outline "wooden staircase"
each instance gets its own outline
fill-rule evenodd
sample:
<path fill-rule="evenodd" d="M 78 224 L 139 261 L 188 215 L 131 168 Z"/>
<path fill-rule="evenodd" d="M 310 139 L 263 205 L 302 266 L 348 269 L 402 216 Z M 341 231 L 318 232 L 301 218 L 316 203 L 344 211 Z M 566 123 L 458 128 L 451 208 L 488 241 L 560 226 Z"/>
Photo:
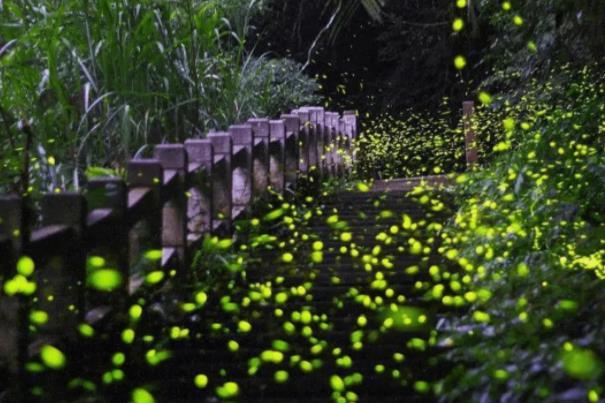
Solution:
<path fill-rule="evenodd" d="M 191 315 L 180 325 L 198 336 L 166 346 L 173 356 L 164 363 L 136 371 L 140 379 L 130 379 L 129 384 L 147 384 L 158 401 L 174 402 L 230 400 L 217 397 L 217 389 L 229 382 L 236 384 L 238 392 L 232 400 L 249 402 L 307 402 L 314 401 L 407 402 L 436 401 L 432 386 L 448 368 L 439 358 L 440 348 L 436 346 L 435 324 L 442 315 L 437 304 L 423 298 L 427 290 L 421 285 L 429 279 L 428 268 L 432 265 L 443 265 L 434 245 L 418 254 L 409 243 L 411 238 L 429 246 L 426 224 L 443 221 L 447 213 L 437 213 L 405 196 L 402 189 L 392 191 L 340 192 L 324 200 L 315 211 L 322 211 L 299 229 L 292 262 L 283 262 L 283 250 L 264 250 L 251 254 L 246 281 L 222 295 L 210 295 L 202 313 Z M 241 301 L 262 283 L 272 294 L 234 312 L 226 312 L 219 300 L 228 295 L 231 301 Z M 202 390 L 194 384 L 195 375 L 207 375 L 209 384 Z M 237 326 L 242 321 L 252 324 L 251 332 L 242 332 Z M 217 322 L 224 325 L 220 331 L 211 330 Z M 387 184 L 379 183 L 373 189 L 382 188 Z M 404 324 L 405 314 L 412 324 Z M 397 310 L 389 314 L 390 305 Z M 389 327 L 389 318 L 396 322 Z"/>

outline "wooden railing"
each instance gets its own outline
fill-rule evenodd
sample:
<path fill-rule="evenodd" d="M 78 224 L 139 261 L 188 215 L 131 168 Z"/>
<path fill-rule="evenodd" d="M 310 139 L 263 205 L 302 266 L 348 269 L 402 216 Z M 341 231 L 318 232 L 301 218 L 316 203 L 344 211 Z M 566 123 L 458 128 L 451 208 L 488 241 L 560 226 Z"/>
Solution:
<path fill-rule="evenodd" d="M 90 180 L 83 192 L 48 193 L 41 198 L 38 210 L 34 210 L 28 200 L 16 195 L 0 196 L 0 279 L 5 292 L 0 297 L 0 367 L 8 365 L 14 373 L 24 356 L 23 333 L 28 328 L 23 318 L 25 299 L 21 294 L 37 297 L 36 309 L 48 313 L 49 320 L 38 328 L 41 334 L 51 335 L 74 331 L 84 320 L 84 313 L 93 305 L 89 299 L 99 298 L 86 289 L 87 256 L 102 256 L 107 267 L 115 268 L 124 278 L 121 292 L 111 293 L 111 304 L 116 305 L 132 291 L 133 283 L 128 282 L 130 269 L 146 250 L 161 251 L 160 269 L 186 281 L 192 252 L 198 248 L 206 234 L 231 235 L 234 221 L 247 214 L 252 203 L 266 196 L 270 188 L 277 193 L 296 188 L 299 177 L 312 173 L 321 178 L 344 175 L 351 168 L 352 140 L 357 134 L 357 118 L 354 112 L 345 112 L 342 116 L 319 107 L 304 107 L 283 115 L 278 120 L 256 119 L 230 127 L 228 132 L 210 132 L 206 139 L 191 139 L 182 144 L 156 144 L 152 159 L 134 159 L 127 163 L 126 179 L 111 177 Z M 35 261 L 36 269 L 30 277 L 14 272 L 20 256 L 29 256 Z"/>

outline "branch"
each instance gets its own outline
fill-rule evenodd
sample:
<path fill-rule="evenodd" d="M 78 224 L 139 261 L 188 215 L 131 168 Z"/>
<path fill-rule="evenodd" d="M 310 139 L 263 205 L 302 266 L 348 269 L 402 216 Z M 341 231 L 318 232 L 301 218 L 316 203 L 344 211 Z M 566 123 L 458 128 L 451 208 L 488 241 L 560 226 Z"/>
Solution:
<path fill-rule="evenodd" d="M 335 11 L 326 25 L 320 31 L 309 49 L 306 63 L 303 65 L 300 71 L 302 73 L 310 65 L 311 61 L 312 55 L 319 41 L 325 32 L 326 32 L 330 29 L 342 7 L 342 0 L 340 0 L 337 7 Z"/>
<path fill-rule="evenodd" d="M 11 148 L 15 153 L 16 149 L 16 145 L 11 135 L 10 128 L 11 123 L 10 121 L 10 117 L 8 116 L 8 112 L 5 110 L 0 106 L 0 114 L 2 117 L 3 122 L 7 137 L 9 141 Z"/>
<path fill-rule="evenodd" d="M 447 21 L 446 21 L 430 23 L 421 23 L 406 21 L 396 21 L 399 23 L 406 25 L 414 26 L 419 27 L 430 27 L 448 25 L 451 23 Z"/>

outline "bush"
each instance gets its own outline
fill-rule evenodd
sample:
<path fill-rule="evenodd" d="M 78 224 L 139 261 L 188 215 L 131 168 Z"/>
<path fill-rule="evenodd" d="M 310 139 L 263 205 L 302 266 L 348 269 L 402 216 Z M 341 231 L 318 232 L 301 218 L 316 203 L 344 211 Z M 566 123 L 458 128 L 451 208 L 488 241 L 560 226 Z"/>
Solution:
<path fill-rule="evenodd" d="M 605 90 L 604 77 L 585 69 L 578 73 L 558 73 L 556 77 L 567 77 L 566 82 L 545 84 L 524 95 L 515 103 L 499 100 L 508 116 L 498 135 L 493 161 L 482 170 L 460 176 L 458 191 L 460 209 L 446 232 L 444 251 L 449 251 L 470 279 L 455 293 L 465 297 L 470 310 L 446 326 L 454 346 L 449 358 L 459 365 L 444 384 L 444 392 L 452 399 L 484 400 L 487 396 L 515 401 L 541 400 L 558 401 L 599 397 L 603 383 L 602 359 L 605 355 L 605 328 L 601 319 L 605 296 L 602 280 L 605 276 L 605 207 L 605 154 L 603 150 L 602 95 Z M 493 114 L 490 128 L 502 125 L 501 115 Z M 482 300 L 473 297 L 480 292 L 490 297 Z M 485 110 L 480 119 L 491 120 Z"/>

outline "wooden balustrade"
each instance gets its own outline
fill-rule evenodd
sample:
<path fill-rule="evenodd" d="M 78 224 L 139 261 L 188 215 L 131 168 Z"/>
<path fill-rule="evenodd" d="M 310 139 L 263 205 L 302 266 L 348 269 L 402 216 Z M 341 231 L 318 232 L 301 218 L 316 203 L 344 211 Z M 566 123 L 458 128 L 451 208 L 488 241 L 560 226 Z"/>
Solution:
<path fill-rule="evenodd" d="M 467 168 L 472 169 L 475 167 L 478 162 L 478 152 L 477 148 L 475 130 L 473 126 L 473 118 L 475 106 L 474 101 L 467 101 L 463 103 L 463 123 L 464 129 L 466 162 Z"/>
<path fill-rule="evenodd" d="M 269 187 L 279 193 L 295 188 L 299 178 L 313 171 L 324 177 L 342 175 L 350 169 L 351 143 L 357 132 L 356 114 L 347 112 L 343 117 L 319 107 L 302 107 L 275 120 L 255 119 L 230 127 L 228 132 L 210 132 L 206 139 L 191 139 L 182 144 L 162 144 L 154 147 L 153 158 L 132 160 L 127 163 L 126 179 L 112 177 L 92 179 L 82 193 L 54 193 L 44 195 L 40 201 L 40 211 L 36 212 L 20 197 L 12 195 L 0 196 L 0 281 L 4 290 L 0 297 L 0 365 L 16 374 L 28 343 L 26 312 L 30 302 L 9 286 L 23 280 L 14 269 L 20 256 L 27 255 L 34 259 L 36 266 L 27 294 L 36 297 L 36 309 L 45 311 L 50 319 L 36 332 L 51 338 L 63 339 L 72 337 L 79 323 L 96 319 L 84 316 L 88 308 L 101 304 L 120 305 L 132 291 L 131 268 L 138 264 L 146 250 L 161 251 L 160 268 L 176 272 L 176 278 L 186 281 L 192 253 L 206 234 L 230 235 L 233 227 L 233 221 L 248 214 L 252 203 L 266 196 Z M 124 281 L 110 293 L 97 292 L 87 287 L 87 258 L 91 256 L 102 256 L 105 266 L 116 270 Z M 23 219 L 38 216 L 36 220 Z"/>

